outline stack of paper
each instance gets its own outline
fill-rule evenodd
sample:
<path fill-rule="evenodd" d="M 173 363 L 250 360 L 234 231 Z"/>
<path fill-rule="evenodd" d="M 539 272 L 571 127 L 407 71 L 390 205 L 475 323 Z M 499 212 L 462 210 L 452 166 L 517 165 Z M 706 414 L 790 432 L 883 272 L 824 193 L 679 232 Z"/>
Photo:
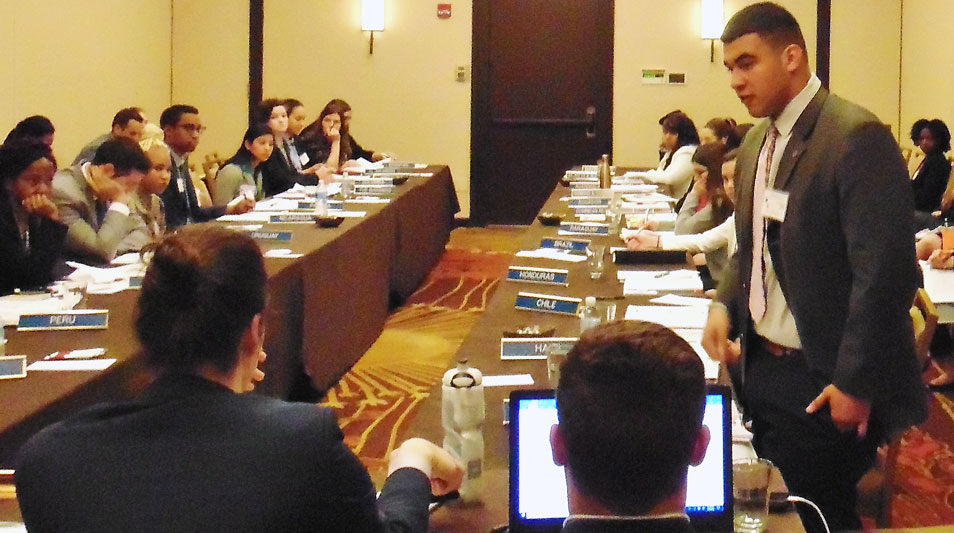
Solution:
<path fill-rule="evenodd" d="M 65 292 L 63 297 L 54 297 L 47 292 L 14 294 L 0 297 L 0 321 L 4 325 L 17 325 L 21 314 L 48 314 L 72 309 L 82 298 L 82 293 L 77 291 Z"/>
<path fill-rule="evenodd" d="M 696 271 L 683 269 L 669 272 L 663 271 L 618 271 L 618 279 L 624 282 L 623 295 L 645 294 L 652 291 L 702 291 L 702 283 Z"/>
<path fill-rule="evenodd" d="M 625 316 L 626 320 L 639 320 L 657 323 L 673 329 L 700 329 L 704 327 L 708 313 L 708 308 L 697 306 L 646 306 L 628 305 Z"/>
<path fill-rule="evenodd" d="M 551 259 L 561 261 L 572 262 L 576 263 L 586 260 L 585 255 L 573 254 L 568 251 L 551 248 L 540 248 L 535 250 L 518 251 L 515 255 L 518 257 Z"/>

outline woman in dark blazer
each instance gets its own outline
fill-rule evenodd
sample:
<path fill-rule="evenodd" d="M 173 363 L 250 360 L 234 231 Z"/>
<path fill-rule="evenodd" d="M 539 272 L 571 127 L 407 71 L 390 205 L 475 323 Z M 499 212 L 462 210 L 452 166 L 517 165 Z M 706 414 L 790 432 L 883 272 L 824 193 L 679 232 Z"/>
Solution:
<path fill-rule="evenodd" d="M 911 162 L 909 169 L 914 196 L 915 210 L 919 212 L 929 214 L 939 209 L 942 196 L 947 185 L 951 170 L 951 163 L 945 158 L 945 153 L 951 149 L 951 134 L 944 122 L 938 119 L 928 120 L 922 119 L 914 123 L 911 132 L 911 140 L 925 155 L 919 163 Z"/>
<path fill-rule="evenodd" d="M 325 106 L 316 120 L 302 130 L 298 137 L 300 150 L 304 150 L 312 162 L 320 163 L 336 172 L 348 167 L 358 166 L 355 162 L 348 162 L 353 156 L 353 149 L 350 138 L 344 130 L 345 114 L 350 112 L 350 106 L 342 100 L 335 99 L 331 101 Z"/>
<path fill-rule="evenodd" d="M 288 130 L 288 116 L 286 108 L 280 99 L 266 99 L 259 104 L 251 127 L 257 127 L 264 124 L 271 132 L 274 142 L 274 148 L 270 156 L 262 165 L 263 189 L 264 196 L 269 197 L 282 192 L 291 188 L 296 184 L 307 185 L 316 185 L 318 178 L 318 166 L 313 165 L 300 171 L 290 156 L 291 147 L 287 144 Z"/>
<path fill-rule="evenodd" d="M 26 288 L 42 286 L 52 281 L 54 269 L 61 257 L 67 231 L 67 227 L 58 221 L 58 211 L 50 196 L 52 189 L 52 179 L 56 169 L 56 163 L 49 146 L 41 143 L 20 143 L 13 141 L 0 146 L 0 294 L 10 293 L 16 288 Z"/>

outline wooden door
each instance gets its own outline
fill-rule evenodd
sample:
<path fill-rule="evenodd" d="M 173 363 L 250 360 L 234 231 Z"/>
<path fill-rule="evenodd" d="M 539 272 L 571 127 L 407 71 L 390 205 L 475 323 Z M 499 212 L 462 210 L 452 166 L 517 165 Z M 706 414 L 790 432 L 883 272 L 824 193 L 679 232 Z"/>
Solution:
<path fill-rule="evenodd" d="M 496 223 L 525 224 L 531 221 L 565 170 L 574 165 L 596 162 L 601 154 L 610 153 L 612 145 L 612 87 L 614 2 L 610 0 L 474 0 L 471 196 L 471 217 L 478 224 Z"/>

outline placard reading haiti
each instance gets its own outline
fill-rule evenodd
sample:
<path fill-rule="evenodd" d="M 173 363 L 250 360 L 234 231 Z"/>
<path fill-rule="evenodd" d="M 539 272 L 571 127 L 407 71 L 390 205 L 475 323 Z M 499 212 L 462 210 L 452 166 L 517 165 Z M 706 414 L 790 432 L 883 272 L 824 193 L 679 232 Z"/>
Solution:
<path fill-rule="evenodd" d="M 523 292 L 519 292 L 515 302 L 515 309 L 522 310 L 571 315 L 577 315 L 578 308 L 582 300 L 578 298 L 541 294 Z"/>
<path fill-rule="evenodd" d="M 505 337 L 501 339 L 501 350 L 500 355 L 502 360 L 523 360 L 546 359 L 546 352 L 551 345 L 557 345 L 563 353 L 569 352 L 578 339 L 574 337 L 570 337 L 510 338 Z"/>
<path fill-rule="evenodd" d="M 580 239 L 567 239 L 545 238 L 541 240 L 540 248 L 550 248 L 569 251 L 575 253 L 584 254 L 591 242 L 590 240 Z"/>
<path fill-rule="evenodd" d="M 560 224 L 559 235 L 600 235 L 604 236 L 609 234 L 609 224 L 584 222 L 564 222 Z"/>
<path fill-rule="evenodd" d="M 21 315 L 17 327 L 18 331 L 61 330 L 106 329 L 108 325 L 108 310 L 92 310 L 88 309 L 46 314 L 27 314 Z"/>
<path fill-rule="evenodd" d="M 568 270 L 564 269 L 537 268 L 532 267 L 509 266 L 507 280 L 513 281 L 568 286 Z"/>

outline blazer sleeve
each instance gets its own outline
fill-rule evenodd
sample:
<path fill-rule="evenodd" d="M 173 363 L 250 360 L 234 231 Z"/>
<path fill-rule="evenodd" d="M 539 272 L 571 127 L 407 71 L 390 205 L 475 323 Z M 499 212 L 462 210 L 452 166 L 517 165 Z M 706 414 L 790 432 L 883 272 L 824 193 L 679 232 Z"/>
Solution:
<path fill-rule="evenodd" d="M 730 217 L 718 226 L 702 233 L 685 235 L 661 236 L 659 245 L 665 250 L 685 250 L 691 253 L 711 252 L 728 246 L 732 234 L 735 230 L 734 218 Z"/>
<path fill-rule="evenodd" d="M 692 234 L 696 234 L 704 232 L 713 228 L 713 221 L 712 204 L 710 203 L 701 209 L 697 211 L 697 207 L 699 202 L 699 197 L 694 190 L 690 190 L 686 196 L 686 200 L 679 211 L 675 222 L 674 231 L 676 235 Z"/>
<path fill-rule="evenodd" d="M 355 140 L 353 136 L 350 139 L 352 151 L 351 159 L 358 160 L 356 159 L 363 158 L 370 162 L 373 160 L 373 151 L 368 151 Z"/>
<path fill-rule="evenodd" d="M 664 170 L 657 169 L 646 171 L 643 175 L 647 181 L 654 183 L 667 185 L 674 189 L 674 196 L 678 192 L 677 196 L 681 197 L 686 190 L 686 184 L 691 182 L 693 174 L 692 157 L 695 150 L 694 146 L 686 146 L 679 149 L 673 154 L 672 159 L 668 167 Z"/>
<path fill-rule="evenodd" d="M 380 498 L 376 498 L 375 488 L 365 468 L 343 442 L 343 436 L 332 415 L 326 414 L 328 422 L 322 425 L 328 430 L 325 440 L 327 447 L 322 455 L 326 462 L 326 477 L 329 489 L 333 491 L 332 507 L 322 518 L 322 530 L 332 531 L 389 532 L 427 532 L 430 495 L 430 484 L 426 476 L 418 470 L 406 468 L 394 472 L 385 483 Z"/>
<path fill-rule="evenodd" d="M 861 125 L 849 135 L 841 149 L 835 170 L 839 212 L 851 276 L 851 287 L 846 320 L 833 376 L 833 384 L 842 391 L 859 398 L 870 399 L 877 393 L 884 369 L 897 367 L 886 363 L 886 359 L 901 357 L 914 351 L 911 342 L 913 335 L 909 311 L 919 279 L 910 224 L 913 214 L 913 203 L 911 189 L 900 155 L 888 158 L 887 154 L 899 154 L 896 142 L 883 125 L 874 122 Z"/>
<path fill-rule="evenodd" d="M 224 206 L 238 195 L 239 189 L 244 180 L 244 176 L 240 167 L 235 164 L 227 164 L 216 175 L 211 196 L 213 201 L 213 205 L 220 206 Z"/>
<path fill-rule="evenodd" d="M 135 221 L 133 217 L 112 209 L 108 210 L 102 224 L 98 230 L 93 228 L 87 217 L 93 218 L 94 206 L 88 205 L 85 198 L 76 198 L 63 194 L 59 194 L 54 188 L 54 200 L 59 210 L 60 221 L 67 226 L 66 248 L 69 253 L 84 256 L 94 257 L 106 263 L 113 258 L 122 240 L 134 227 Z"/>

